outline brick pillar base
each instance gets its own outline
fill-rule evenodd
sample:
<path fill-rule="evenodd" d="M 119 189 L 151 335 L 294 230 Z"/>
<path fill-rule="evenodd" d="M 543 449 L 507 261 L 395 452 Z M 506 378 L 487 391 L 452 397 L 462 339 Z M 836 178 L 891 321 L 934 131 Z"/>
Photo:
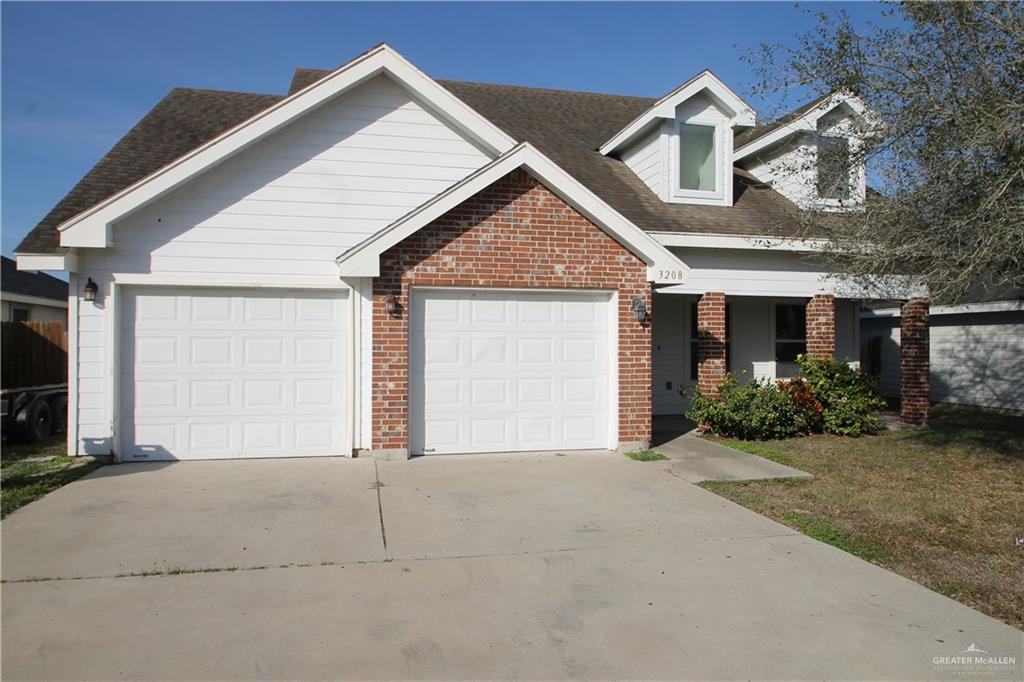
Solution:
<path fill-rule="evenodd" d="M 929 412 L 930 400 L 929 333 L 929 304 L 926 299 L 914 298 L 904 303 L 901 310 L 900 337 L 901 367 L 900 413 L 902 421 L 908 424 L 920 426 L 926 424 Z"/>
<path fill-rule="evenodd" d="M 714 395 L 725 377 L 726 371 L 726 348 L 725 344 L 726 326 L 725 294 L 721 292 L 707 292 L 701 298 L 698 304 L 698 389 L 702 395 Z"/>
<path fill-rule="evenodd" d="M 810 358 L 835 358 L 835 297 L 831 294 L 818 294 L 813 296 L 806 306 L 806 327 L 807 353 Z"/>

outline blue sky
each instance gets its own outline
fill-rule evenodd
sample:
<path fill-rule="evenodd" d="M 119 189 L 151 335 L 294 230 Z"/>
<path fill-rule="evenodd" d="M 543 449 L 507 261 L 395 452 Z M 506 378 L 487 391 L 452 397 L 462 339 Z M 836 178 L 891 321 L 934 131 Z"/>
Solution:
<path fill-rule="evenodd" d="M 429 75 L 444 78 L 659 97 L 704 68 L 711 68 L 729 85 L 745 96 L 753 77 L 736 46 L 752 47 L 762 42 L 786 42 L 814 22 L 792 3 L 530 3 L 13 3 L 2 3 L 2 178 L 0 184 L 2 251 L 8 256 L 23 236 L 126 131 L 175 85 L 271 93 L 283 93 L 296 66 L 332 68 L 379 42 L 388 42 Z M 845 8 L 860 21 L 878 17 L 882 7 L 872 3 L 809 5 L 811 9 Z M 771 111 L 771 103 L 751 101 L 761 112 Z"/>

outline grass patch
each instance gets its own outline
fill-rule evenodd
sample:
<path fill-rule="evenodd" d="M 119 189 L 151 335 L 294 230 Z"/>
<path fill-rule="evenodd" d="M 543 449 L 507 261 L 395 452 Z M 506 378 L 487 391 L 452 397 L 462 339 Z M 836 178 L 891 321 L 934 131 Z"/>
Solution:
<path fill-rule="evenodd" d="M 648 450 L 637 451 L 626 453 L 626 457 L 627 457 L 636 461 L 644 462 L 663 461 L 670 459 L 669 458 L 653 450 L 648 449 Z"/>
<path fill-rule="evenodd" d="M 0 464 L 0 518 L 4 518 L 17 509 L 99 468 L 103 464 L 89 457 L 70 457 L 66 455 L 66 441 L 62 439 L 35 444 L 15 444 L 9 447 L 5 445 Z"/>
<path fill-rule="evenodd" d="M 795 529 L 900 574 L 1018 628 L 1024 628 L 1024 547 L 1016 546 L 1016 538 L 1024 534 L 1024 421 L 1018 417 L 941 407 L 933 412 L 929 430 L 908 430 L 851 438 L 824 435 L 769 442 L 718 440 L 722 444 L 812 473 L 813 479 L 740 482 L 705 482 L 701 486 Z"/>
<path fill-rule="evenodd" d="M 755 455 L 786 466 L 793 466 L 791 457 L 784 452 L 775 449 L 763 442 L 759 441 L 746 441 L 735 439 L 721 439 L 715 438 L 714 440 L 719 443 L 747 453 Z"/>

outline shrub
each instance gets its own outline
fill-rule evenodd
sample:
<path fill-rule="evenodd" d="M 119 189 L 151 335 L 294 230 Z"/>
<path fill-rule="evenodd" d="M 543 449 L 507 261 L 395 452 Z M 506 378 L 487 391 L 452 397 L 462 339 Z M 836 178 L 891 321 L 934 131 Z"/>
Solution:
<path fill-rule="evenodd" d="M 690 398 L 692 407 L 686 414 L 687 418 L 707 426 L 719 435 L 747 440 L 787 438 L 807 432 L 808 426 L 806 418 L 787 393 L 771 382 L 756 380 L 745 386 L 739 386 L 734 375 L 730 373 L 719 387 L 716 396 L 704 396 L 695 390 Z"/>
<path fill-rule="evenodd" d="M 803 416 L 809 432 L 821 432 L 823 417 L 823 405 L 817 398 L 809 383 L 800 376 L 789 380 L 778 380 L 778 386 L 781 391 L 789 396 L 795 407 Z"/>
<path fill-rule="evenodd" d="M 849 366 L 846 362 L 829 358 L 811 358 L 802 355 L 798 357 L 801 374 L 822 407 L 821 429 L 828 433 L 851 436 L 877 432 L 881 429 L 881 424 L 873 413 L 886 407 L 884 401 L 879 395 L 873 380 L 866 374 Z"/>

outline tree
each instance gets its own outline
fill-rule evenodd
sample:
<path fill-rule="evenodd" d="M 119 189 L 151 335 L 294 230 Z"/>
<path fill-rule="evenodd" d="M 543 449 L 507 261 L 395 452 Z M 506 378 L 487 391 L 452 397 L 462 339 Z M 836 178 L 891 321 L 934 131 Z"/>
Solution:
<path fill-rule="evenodd" d="M 845 11 L 814 11 L 818 24 L 791 45 L 764 44 L 744 55 L 759 77 L 754 94 L 848 92 L 860 98 L 884 122 L 863 146 L 850 148 L 851 162 L 867 162 L 871 189 L 862 210 L 842 212 L 802 211 L 800 219 L 805 237 L 824 239 L 824 257 L 841 275 L 877 281 L 895 275 L 910 275 L 928 287 L 934 299 L 953 303 L 969 289 L 1024 288 L 1024 3 L 908 2 L 889 7 L 885 21 L 858 31 Z"/>

